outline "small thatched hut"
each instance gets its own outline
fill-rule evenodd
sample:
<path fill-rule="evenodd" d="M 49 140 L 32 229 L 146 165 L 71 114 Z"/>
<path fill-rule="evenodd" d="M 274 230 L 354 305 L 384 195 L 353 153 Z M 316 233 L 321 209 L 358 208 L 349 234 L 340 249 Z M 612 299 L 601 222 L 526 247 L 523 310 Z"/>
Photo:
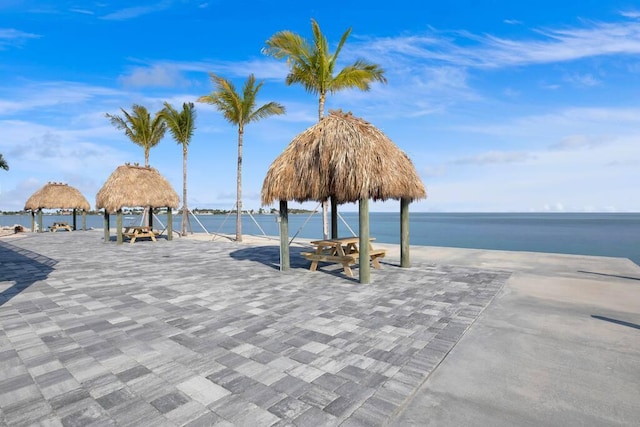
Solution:
<path fill-rule="evenodd" d="M 329 115 L 294 138 L 289 145 L 269 168 L 262 189 L 262 205 L 268 205 L 279 199 L 280 205 L 281 226 L 286 227 L 287 200 L 294 200 L 299 202 L 332 200 L 332 238 L 337 238 L 337 204 L 359 201 L 360 215 L 360 281 L 365 283 L 369 281 L 368 241 L 369 237 L 368 199 L 378 200 L 401 199 L 401 266 L 409 266 L 408 206 L 411 201 L 426 198 L 426 190 L 411 161 L 384 133 L 369 123 L 348 113 L 344 114 L 340 111 L 331 111 Z M 281 244 L 287 255 L 283 263 L 288 268 L 288 248 Z M 286 241 L 287 235 L 281 237 Z M 281 234 L 289 231 L 281 230 Z"/>
<path fill-rule="evenodd" d="M 168 218 L 167 231 L 169 240 L 172 240 L 172 209 L 179 207 L 179 196 L 166 179 L 155 168 L 126 164 L 119 167 L 112 173 L 96 196 L 96 209 L 104 209 L 105 227 L 105 242 L 110 241 L 109 228 L 109 213 L 117 213 L 117 242 L 122 244 L 122 208 L 127 207 L 143 207 L 147 208 L 166 207 Z M 149 225 L 152 225 L 153 215 L 149 215 Z"/>
<path fill-rule="evenodd" d="M 43 231 L 42 216 L 42 209 L 61 209 L 73 211 L 73 230 L 76 230 L 76 210 L 82 210 L 83 214 L 83 222 L 82 229 L 86 231 L 86 213 L 90 208 L 90 204 L 79 190 L 64 183 L 50 182 L 34 193 L 26 202 L 24 209 L 31 211 L 32 219 L 32 231 L 35 231 L 35 214 L 38 213 L 38 221 L 39 231 Z"/>

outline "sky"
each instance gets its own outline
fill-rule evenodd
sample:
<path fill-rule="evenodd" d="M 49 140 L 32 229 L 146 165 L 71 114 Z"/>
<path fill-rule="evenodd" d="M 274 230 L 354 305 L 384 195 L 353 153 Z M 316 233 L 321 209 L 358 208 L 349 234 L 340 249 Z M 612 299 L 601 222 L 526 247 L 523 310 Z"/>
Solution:
<path fill-rule="evenodd" d="M 127 162 L 144 164 L 143 150 L 110 124 L 104 113 L 118 114 L 138 103 L 156 113 L 166 101 L 180 110 L 183 102 L 196 102 L 196 129 L 188 151 L 188 207 L 233 209 L 236 196 L 237 129 L 212 106 L 195 101 L 213 90 L 209 72 L 231 79 L 239 89 L 250 74 L 265 82 L 258 96 L 258 105 L 273 101 L 284 105 L 288 113 L 247 125 L 244 136 L 243 177 L 243 208 L 260 209 L 260 192 L 267 169 L 294 137 L 317 122 L 318 96 L 285 84 L 287 64 L 262 54 L 265 41 L 278 31 L 291 30 L 311 40 L 311 18 L 316 20 L 334 49 L 344 31 L 353 29 L 338 59 L 339 69 L 360 59 L 382 66 L 388 83 L 374 83 L 370 91 L 346 90 L 328 96 L 326 108 L 347 110 L 377 126 L 411 159 L 427 189 L 428 197 L 410 205 L 414 212 L 640 212 L 640 1 L 563 0 L 527 2 L 507 0 L 389 1 L 283 1 L 153 0 L 138 1 L 0 0 L 0 152 L 11 169 L 0 171 L 0 211 L 21 210 L 28 197 L 48 182 L 64 182 L 80 190 L 94 208 L 97 192 L 116 168 Z M 150 151 L 150 162 L 182 195 L 182 148 L 168 135 Z M 399 201 L 370 204 L 371 211 L 399 211 Z M 315 209 L 315 202 L 289 206 Z M 346 204 L 341 210 L 357 210 L 357 204 Z"/>

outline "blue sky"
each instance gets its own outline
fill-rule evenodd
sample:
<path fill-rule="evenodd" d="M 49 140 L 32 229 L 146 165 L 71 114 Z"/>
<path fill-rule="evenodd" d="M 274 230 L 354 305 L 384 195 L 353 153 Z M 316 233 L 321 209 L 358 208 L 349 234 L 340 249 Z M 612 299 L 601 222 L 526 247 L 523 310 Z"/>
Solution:
<path fill-rule="evenodd" d="M 317 121 L 317 98 L 297 86 L 285 86 L 286 65 L 260 53 L 266 39 L 284 28 L 310 38 L 310 18 L 317 20 L 333 47 L 347 27 L 354 29 L 341 54 L 341 66 L 360 58 L 379 64 L 386 72 L 388 85 L 375 84 L 369 92 L 350 90 L 328 97 L 327 109 L 342 108 L 375 124 L 409 155 L 426 186 L 429 198 L 412 204 L 413 211 L 490 212 L 601 211 L 640 212 L 640 1 L 540 1 L 534 2 L 475 0 L 381 2 L 341 1 L 310 2 L 258 0 L 247 2 L 172 0 L 127 1 L 3 0 L 0 4 L 0 150 L 11 169 L 0 172 L 0 210 L 19 210 L 32 193 L 50 181 L 65 182 L 79 189 L 94 206 L 95 195 L 116 167 L 127 162 L 143 162 L 143 151 L 112 126 L 104 115 L 139 103 L 155 113 L 165 100 L 178 107 L 212 91 L 208 71 L 229 78 L 239 87 L 251 72 L 265 82 L 258 102 L 276 101 L 287 107 L 287 114 L 251 124 L 245 130 L 243 188 L 245 209 L 259 209 L 261 185 L 269 165 L 296 135 Z M 197 130 L 189 147 L 189 207 L 232 209 L 235 202 L 237 130 L 210 106 L 197 103 Z M 150 161 L 182 194 L 182 148 L 168 135 L 150 153 Z M 372 204 L 375 211 L 398 211 L 398 201 Z M 352 203 L 342 210 L 357 210 Z"/>

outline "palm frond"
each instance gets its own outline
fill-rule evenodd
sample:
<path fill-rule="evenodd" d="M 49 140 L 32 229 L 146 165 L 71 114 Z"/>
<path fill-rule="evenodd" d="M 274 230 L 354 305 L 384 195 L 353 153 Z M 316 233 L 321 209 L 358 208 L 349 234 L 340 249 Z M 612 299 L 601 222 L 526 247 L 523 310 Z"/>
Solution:
<path fill-rule="evenodd" d="M 0 169 L 7 171 L 9 170 L 9 166 L 5 159 L 4 159 L 2 154 L 0 152 Z"/>

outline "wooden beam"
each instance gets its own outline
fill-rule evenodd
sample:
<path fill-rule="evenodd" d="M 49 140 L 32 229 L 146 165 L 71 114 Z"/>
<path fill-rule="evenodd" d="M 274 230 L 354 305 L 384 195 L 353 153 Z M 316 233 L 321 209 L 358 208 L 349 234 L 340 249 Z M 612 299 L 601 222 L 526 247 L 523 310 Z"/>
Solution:
<path fill-rule="evenodd" d="M 43 213 L 41 207 L 38 211 L 38 230 L 39 232 L 43 232 Z"/>
<path fill-rule="evenodd" d="M 31 232 L 35 232 L 35 211 L 33 210 L 31 210 Z"/>
<path fill-rule="evenodd" d="M 74 208 L 72 212 L 73 212 L 73 223 L 72 227 L 73 231 L 76 231 L 76 209 Z"/>
<path fill-rule="evenodd" d="M 167 240 L 171 241 L 173 237 L 173 226 L 172 221 L 173 223 L 172 213 L 172 209 L 171 207 L 167 207 L 167 235 Z"/>
<path fill-rule="evenodd" d="M 359 204 L 359 246 L 360 250 L 359 257 L 359 275 L 360 283 L 365 284 L 370 283 L 370 252 L 369 247 L 370 243 L 369 238 L 369 216 L 368 199 L 360 199 Z"/>
<path fill-rule="evenodd" d="M 103 224 L 104 231 L 104 242 L 106 243 L 110 241 L 110 217 L 108 212 L 106 208 L 105 207 L 104 214 L 104 226 Z"/>
<path fill-rule="evenodd" d="M 410 263 L 409 224 L 409 200 L 402 197 L 400 208 L 400 235 L 401 267 L 406 268 L 410 267 Z"/>
<path fill-rule="evenodd" d="M 85 231 L 86 231 L 86 210 L 83 210 L 82 213 L 82 230 Z"/>
<path fill-rule="evenodd" d="M 338 238 L 338 212 L 337 203 L 334 197 L 331 197 L 331 238 L 334 239 Z"/>
<path fill-rule="evenodd" d="M 123 220 L 122 209 L 119 209 L 117 212 L 116 236 L 116 239 L 118 245 L 123 244 Z"/>
<path fill-rule="evenodd" d="M 289 244 L 288 240 L 289 236 L 288 225 L 288 205 L 286 200 L 280 200 L 279 207 L 280 233 L 280 271 L 288 271 L 290 268 L 290 261 Z"/>

